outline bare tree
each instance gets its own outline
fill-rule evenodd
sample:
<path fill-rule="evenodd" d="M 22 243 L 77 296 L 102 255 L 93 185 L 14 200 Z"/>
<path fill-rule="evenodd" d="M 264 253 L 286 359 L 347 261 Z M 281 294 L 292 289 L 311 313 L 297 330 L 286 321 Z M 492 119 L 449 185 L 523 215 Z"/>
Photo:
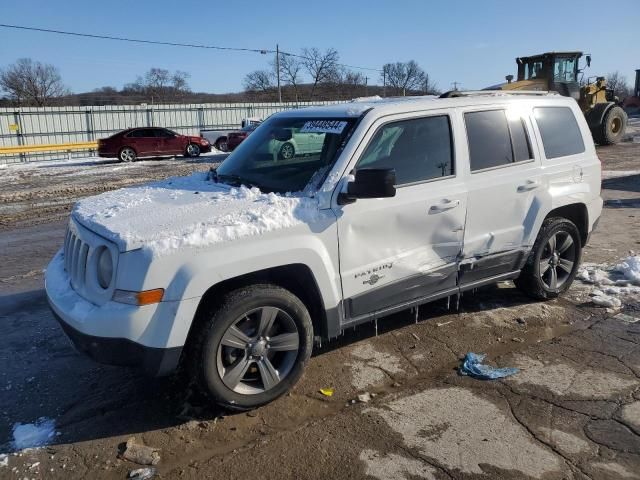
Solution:
<path fill-rule="evenodd" d="M 316 48 L 304 48 L 302 51 L 302 63 L 313 82 L 310 97 L 313 98 L 317 85 L 324 82 L 328 82 L 335 78 L 338 68 L 339 53 L 334 49 L 330 48 L 323 53 Z"/>
<path fill-rule="evenodd" d="M 361 86 L 366 84 L 367 80 L 365 76 L 360 72 L 349 71 L 345 71 L 342 76 L 341 83 L 346 85 L 357 86 Z"/>
<path fill-rule="evenodd" d="M 274 88 L 274 73 L 268 70 L 256 70 L 246 75 L 243 82 L 246 91 L 256 91 L 267 92 Z"/>
<path fill-rule="evenodd" d="M 173 74 L 171 78 L 171 87 L 173 90 L 175 96 L 182 96 L 186 93 L 190 92 L 190 88 L 188 84 L 188 79 L 190 78 L 190 74 L 184 71 L 176 70 Z"/>
<path fill-rule="evenodd" d="M 53 65 L 36 62 L 29 58 L 21 58 L 5 69 L 0 71 L 0 90 L 4 91 L 10 99 L 18 105 L 37 106 L 45 106 L 51 104 L 54 99 L 69 94 L 68 90 L 63 84 L 58 69 Z"/>
<path fill-rule="evenodd" d="M 392 87 L 398 94 L 406 95 L 408 91 L 416 90 L 425 91 L 425 79 L 428 84 L 428 77 L 422 68 L 413 60 L 405 62 L 388 63 L 383 66 L 383 74 L 381 76 L 388 86 Z"/>
<path fill-rule="evenodd" d="M 606 77 L 607 87 L 613 90 L 615 96 L 622 100 L 629 96 L 633 94 L 630 86 L 627 81 L 626 77 L 616 70 L 615 72 L 609 73 Z"/>
<path fill-rule="evenodd" d="M 190 91 L 188 83 L 189 73 L 177 70 L 172 74 L 169 70 L 160 68 L 152 68 L 143 76 L 139 76 L 135 82 L 125 85 L 123 92 L 145 96 L 155 103 L 161 103 L 177 99 Z"/>
<path fill-rule="evenodd" d="M 423 83 L 423 91 L 425 95 L 438 95 L 442 93 L 439 88 L 436 82 L 432 81 L 428 73 L 425 72 Z"/>
<path fill-rule="evenodd" d="M 293 86 L 296 101 L 299 101 L 299 86 L 302 81 L 302 71 L 304 66 L 298 58 L 288 54 L 281 54 L 279 63 L 280 67 L 280 75 L 281 79 L 284 83 Z M 276 70 L 276 66 L 274 64 L 274 71 Z"/>

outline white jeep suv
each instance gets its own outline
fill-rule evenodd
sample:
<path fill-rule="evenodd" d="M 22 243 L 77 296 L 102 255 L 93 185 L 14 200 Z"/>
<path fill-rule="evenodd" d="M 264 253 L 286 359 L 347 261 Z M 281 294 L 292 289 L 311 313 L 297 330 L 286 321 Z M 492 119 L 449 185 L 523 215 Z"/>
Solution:
<path fill-rule="evenodd" d="M 267 120 L 214 171 L 111 192 L 79 201 L 73 210 L 63 248 L 52 260 L 46 272 L 46 290 L 52 310 L 77 348 L 102 363 L 139 366 L 156 376 L 172 372 L 181 362 L 216 402 L 241 410 L 267 403 L 290 389 L 301 375 L 316 341 L 331 340 L 348 327 L 497 281 L 513 279 L 524 292 L 538 299 L 553 298 L 568 289 L 576 274 L 582 250 L 601 213 L 601 168 L 587 123 L 574 99 L 537 92 L 517 95 L 476 92 L 453 98 L 423 98 L 360 102 L 282 112 Z M 269 153 L 272 142 L 286 143 L 295 131 L 297 144 L 307 135 L 323 142 L 317 151 L 284 158 Z"/>

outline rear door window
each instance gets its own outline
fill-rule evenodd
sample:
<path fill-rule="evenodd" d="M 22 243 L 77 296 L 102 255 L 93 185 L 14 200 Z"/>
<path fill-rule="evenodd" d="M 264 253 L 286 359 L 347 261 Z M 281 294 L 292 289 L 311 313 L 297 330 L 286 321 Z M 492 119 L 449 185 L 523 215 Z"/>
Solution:
<path fill-rule="evenodd" d="M 546 158 L 550 159 L 582 153 L 586 150 L 581 132 L 573 112 L 569 107 L 538 107 L 534 109 L 534 116 L 541 134 Z"/>
<path fill-rule="evenodd" d="M 144 138 L 155 137 L 155 136 L 152 129 L 142 128 L 144 129 L 139 129 L 135 130 L 128 135 L 128 137 L 137 138 Z"/>
<path fill-rule="evenodd" d="M 533 158 L 529 140 L 523 120 L 518 116 L 508 119 L 505 110 L 493 110 L 464 113 L 469 148 L 471 171 L 477 171 L 511 164 Z"/>

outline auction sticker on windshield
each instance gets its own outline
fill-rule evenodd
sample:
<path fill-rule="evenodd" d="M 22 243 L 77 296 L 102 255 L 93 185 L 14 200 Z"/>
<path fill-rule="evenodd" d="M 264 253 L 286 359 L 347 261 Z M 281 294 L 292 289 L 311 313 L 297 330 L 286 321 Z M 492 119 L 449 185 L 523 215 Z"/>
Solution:
<path fill-rule="evenodd" d="M 327 120 L 316 120 L 305 122 L 303 126 L 300 130 L 300 133 L 323 133 L 340 134 L 344 129 L 347 125 L 347 121 Z"/>

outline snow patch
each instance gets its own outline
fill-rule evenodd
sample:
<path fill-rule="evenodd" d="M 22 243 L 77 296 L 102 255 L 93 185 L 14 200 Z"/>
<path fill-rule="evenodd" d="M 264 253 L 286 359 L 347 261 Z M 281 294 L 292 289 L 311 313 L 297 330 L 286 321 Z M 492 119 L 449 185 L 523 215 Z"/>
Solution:
<path fill-rule="evenodd" d="M 624 297 L 640 295 L 640 256 L 633 255 L 626 258 L 619 264 L 612 266 L 593 264 L 583 264 L 579 270 L 576 278 L 584 283 L 592 285 L 591 296 L 591 300 L 594 304 L 614 309 L 622 307 Z"/>
<path fill-rule="evenodd" d="M 32 424 L 26 424 L 16 423 L 13 427 L 13 437 L 12 446 L 17 450 L 21 450 L 29 448 L 40 447 L 48 445 L 56 435 L 55 426 L 55 420 L 42 417 Z"/>
<path fill-rule="evenodd" d="M 0 467 L 8 467 L 8 461 L 9 459 L 7 454 L 0 454 Z"/>
<path fill-rule="evenodd" d="M 108 192 L 79 201 L 74 207 L 73 217 L 86 227 L 116 243 L 122 251 L 143 248 L 158 256 L 183 247 L 202 247 L 303 224 L 315 223 L 330 214 L 318 210 L 316 198 L 309 198 L 310 191 L 284 195 L 261 192 L 258 188 L 232 187 L 210 181 L 207 173 L 199 172 L 186 177 L 175 177 L 151 184 Z"/>

